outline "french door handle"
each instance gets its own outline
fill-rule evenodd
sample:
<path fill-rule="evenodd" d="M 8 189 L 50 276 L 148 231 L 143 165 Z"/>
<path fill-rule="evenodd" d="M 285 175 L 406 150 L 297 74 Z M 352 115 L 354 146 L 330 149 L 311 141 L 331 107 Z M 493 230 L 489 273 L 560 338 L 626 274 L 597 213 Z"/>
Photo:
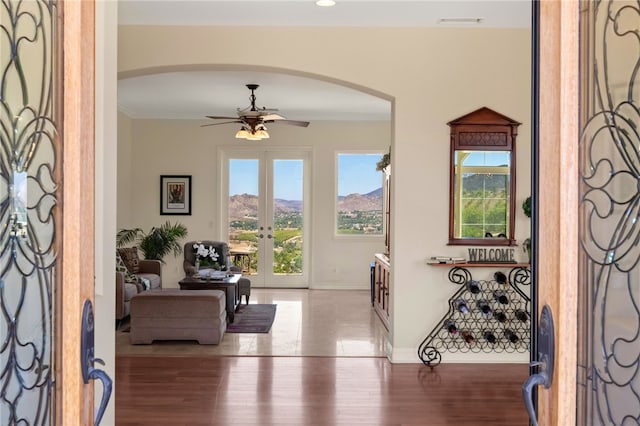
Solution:
<path fill-rule="evenodd" d="M 268 239 L 271 239 L 272 237 L 271 233 L 270 235 L 269 233 L 267 236 Z"/>
<path fill-rule="evenodd" d="M 554 326 L 551 308 L 546 304 L 542 310 L 538 327 L 538 336 L 537 340 L 538 346 L 538 352 L 537 356 L 538 360 L 530 363 L 531 367 L 538 367 L 538 372 L 530 376 L 525 382 L 522 389 L 524 402 L 532 424 L 534 426 L 538 426 L 537 416 L 533 402 L 533 390 L 536 385 L 543 385 L 547 390 L 552 384 L 553 380 L 555 349 Z"/>
<path fill-rule="evenodd" d="M 260 234 L 257 236 L 261 239 L 264 238 L 264 234 L 260 233 L 262 234 Z"/>

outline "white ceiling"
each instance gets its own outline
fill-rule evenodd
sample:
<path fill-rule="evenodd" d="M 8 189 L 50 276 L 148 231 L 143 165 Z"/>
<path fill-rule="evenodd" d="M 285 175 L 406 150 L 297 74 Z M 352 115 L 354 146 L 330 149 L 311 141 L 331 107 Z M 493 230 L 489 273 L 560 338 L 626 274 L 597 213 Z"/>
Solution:
<path fill-rule="evenodd" d="M 526 0 L 404 1 L 338 0 L 336 6 L 328 8 L 317 7 L 312 0 L 290 0 L 280 1 L 258 0 L 249 1 L 187 0 L 119 0 L 118 5 L 119 25 L 205 25 L 228 26 L 368 26 L 417 27 L 435 26 L 514 27 L 519 28 L 530 27 L 531 3 Z M 236 109 L 248 107 L 250 91 L 244 86 L 248 83 L 258 83 L 261 87 L 256 91 L 257 107 L 278 108 L 280 114 L 291 120 L 388 120 L 390 116 L 390 102 L 343 86 L 297 76 L 253 71 L 193 71 L 168 73 L 122 79 L 118 84 L 118 107 L 132 118 L 158 118 L 203 119 L 207 115 L 235 115 Z M 439 18 L 481 18 L 480 24 L 439 24 Z"/>

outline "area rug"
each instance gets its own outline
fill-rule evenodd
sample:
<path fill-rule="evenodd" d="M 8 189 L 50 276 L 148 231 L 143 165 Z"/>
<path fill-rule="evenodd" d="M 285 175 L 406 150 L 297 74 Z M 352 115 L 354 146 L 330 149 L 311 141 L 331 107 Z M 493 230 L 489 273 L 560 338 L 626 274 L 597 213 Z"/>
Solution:
<path fill-rule="evenodd" d="M 269 333 L 274 320 L 276 311 L 276 304 L 250 304 L 248 305 L 240 305 L 235 314 L 235 318 L 233 323 L 227 323 L 227 328 L 226 332 L 231 333 Z"/>

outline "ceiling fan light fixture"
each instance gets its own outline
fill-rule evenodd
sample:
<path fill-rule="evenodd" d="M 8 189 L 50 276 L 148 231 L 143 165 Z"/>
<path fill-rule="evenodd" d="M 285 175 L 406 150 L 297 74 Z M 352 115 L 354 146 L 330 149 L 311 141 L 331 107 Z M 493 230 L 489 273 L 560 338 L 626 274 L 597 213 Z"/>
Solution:
<path fill-rule="evenodd" d="M 256 130 L 255 135 L 255 136 L 260 138 L 261 139 L 267 139 L 271 137 L 265 129 L 259 129 L 261 130 Z"/>
<path fill-rule="evenodd" d="M 318 0 L 314 3 L 318 6 L 325 7 L 330 7 L 335 5 L 336 3 L 335 1 L 331 0 Z"/>
<path fill-rule="evenodd" d="M 243 127 L 236 133 L 235 138 L 243 138 L 245 139 L 247 138 L 252 134 L 249 132 Z"/>

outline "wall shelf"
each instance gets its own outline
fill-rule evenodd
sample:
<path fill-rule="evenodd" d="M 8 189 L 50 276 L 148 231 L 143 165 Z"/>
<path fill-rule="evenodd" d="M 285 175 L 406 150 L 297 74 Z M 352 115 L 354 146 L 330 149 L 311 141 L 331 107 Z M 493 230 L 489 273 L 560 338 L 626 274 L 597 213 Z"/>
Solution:
<path fill-rule="evenodd" d="M 527 263 L 470 263 L 466 262 L 464 263 L 430 263 L 429 266 L 444 267 L 461 267 L 465 268 L 470 267 L 480 267 L 503 268 L 529 268 L 531 264 Z"/>
<path fill-rule="evenodd" d="M 504 352 L 509 353 L 530 351 L 530 299 L 522 288 L 531 285 L 530 264 L 433 264 L 433 266 L 446 266 L 450 268 L 448 278 L 451 283 L 460 286 L 448 300 L 449 308 L 447 312 L 419 346 L 418 355 L 424 364 L 432 368 L 440 364 L 443 352 L 470 352 L 475 353 Z M 491 267 L 497 269 L 493 280 L 474 280 L 469 269 L 475 267 Z M 505 275 L 500 269 L 510 269 Z"/>

